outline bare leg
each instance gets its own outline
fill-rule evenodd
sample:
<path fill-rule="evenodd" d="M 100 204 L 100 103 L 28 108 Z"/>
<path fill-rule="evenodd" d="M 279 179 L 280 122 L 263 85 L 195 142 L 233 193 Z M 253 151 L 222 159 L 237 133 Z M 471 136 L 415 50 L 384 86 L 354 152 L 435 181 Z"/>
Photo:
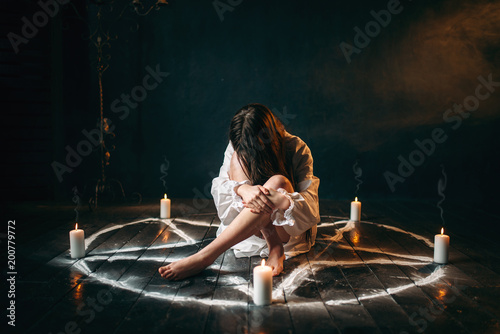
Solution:
<path fill-rule="evenodd" d="M 270 222 L 270 214 L 256 214 L 251 212 L 250 209 L 245 208 L 217 238 L 204 248 L 197 253 L 186 258 L 172 263 L 166 266 L 159 268 L 159 272 L 162 277 L 169 279 L 176 280 L 191 276 L 198 273 L 211 264 L 225 251 L 234 245 L 246 239 L 260 230 Z"/>
<path fill-rule="evenodd" d="M 269 223 L 265 228 L 261 230 L 264 237 L 267 243 L 269 251 L 269 256 L 266 265 L 273 267 L 273 276 L 279 275 L 283 270 L 283 264 L 285 257 L 283 243 L 280 237 L 277 232 L 276 227 Z"/>
<path fill-rule="evenodd" d="M 283 244 L 289 241 L 290 235 L 281 227 L 274 226 L 269 219 L 269 222 L 261 231 L 268 245 L 269 253 L 267 264 L 273 268 L 273 276 L 279 275 L 283 270 L 283 263 L 285 259 Z M 273 189 L 283 188 L 289 192 L 293 192 L 293 188 L 288 179 L 280 175 L 277 175 L 270 178 L 263 187 L 270 189 L 270 197 L 272 201 L 277 192 Z"/>
<path fill-rule="evenodd" d="M 261 233 L 266 240 L 270 253 L 268 260 L 268 264 L 273 267 L 273 275 L 278 275 L 282 272 L 284 259 L 283 242 L 288 242 L 289 236 L 282 228 L 277 228 L 271 224 L 270 215 L 265 213 L 257 214 L 251 212 L 250 209 L 245 208 L 215 240 L 197 253 L 186 258 L 172 263 L 158 269 L 161 276 L 168 279 L 177 280 L 194 275 L 198 273 L 211 264 L 225 251 L 234 245 L 244 240 L 253 235 Z M 293 191 L 291 184 L 285 177 L 277 175 L 270 178 L 263 186 L 270 190 L 270 200 L 276 199 L 276 191 L 273 189 L 283 188 L 290 192 Z M 246 179 L 246 174 L 242 171 L 235 153 L 231 162 L 231 166 L 230 175 L 232 179 L 239 181 Z"/>

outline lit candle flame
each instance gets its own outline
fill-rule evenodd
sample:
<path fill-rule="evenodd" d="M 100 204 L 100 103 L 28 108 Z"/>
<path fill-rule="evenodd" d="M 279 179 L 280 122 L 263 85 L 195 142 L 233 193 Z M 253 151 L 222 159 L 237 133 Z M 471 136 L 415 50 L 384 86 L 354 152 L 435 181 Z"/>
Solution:
<path fill-rule="evenodd" d="M 265 259 L 262 259 L 261 264 L 261 266 L 265 266 Z"/>
<path fill-rule="evenodd" d="M 358 200 L 358 198 L 356 196 L 355 199 L 356 203 Z"/>
<path fill-rule="evenodd" d="M 79 229 L 78 228 L 78 224 L 76 222 L 75 226 L 75 230 Z"/>
<path fill-rule="evenodd" d="M 167 199 L 167 196 L 165 192 L 164 197 L 164 199 Z"/>
<path fill-rule="evenodd" d="M 442 228 L 441 230 L 441 234 L 442 236 L 444 232 L 444 228 Z"/>

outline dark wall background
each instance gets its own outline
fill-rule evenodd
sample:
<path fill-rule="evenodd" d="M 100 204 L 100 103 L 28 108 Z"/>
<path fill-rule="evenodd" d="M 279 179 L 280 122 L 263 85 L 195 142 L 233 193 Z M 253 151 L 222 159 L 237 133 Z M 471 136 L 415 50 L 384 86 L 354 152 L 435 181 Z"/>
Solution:
<path fill-rule="evenodd" d="M 207 193 L 213 174 L 218 173 L 226 145 L 229 122 L 236 110 L 247 103 L 260 102 L 289 117 L 283 118 L 288 130 L 302 138 L 311 148 L 315 161 L 315 174 L 321 179 L 320 194 L 322 198 L 350 199 L 354 197 L 357 184 L 352 166 L 357 162 L 363 173 L 358 195 L 362 198 L 438 198 L 437 185 L 443 166 L 447 175 L 446 197 L 485 200 L 498 199 L 499 167 L 500 86 L 455 130 L 443 120 L 443 113 L 475 92 L 480 74 L 500 82 L 500 1 L 401 1 L 402 12 L 392 16 L 390 21 L 348 64 L 339 46 L 342 41 L 354 45 L 355 27 L 363 29 L 373 18 L 369 12 L 387 9 L 388 1 L 244 1 L 224 12 L 222 22 L 211 1 L 171 1 L 170 5 L 143 17 L 127 11 L 119 20 L 117 7 L 103 17 L 112 39 L 106 51 L 110 65 L 103 78 L 105 115 L 115 124 L 114 149 L 106 175 L 121 181 L 128 196 L 136 191 L 147 197 L 159 197 L 166 191 L 170 197 L 195 197 Z M 95 128 L 98 115 L 95 47 L 83 37 L 96 29 L 97 4 L 80 5 L 80 11 L 90 23 L 90 28 L 76 19 L 72 7 L 65 7 L 63 20 L 67 29 L 63 38 L 62 53 L 64 136 L 54 148 L 54 159 L 63 163 L 66 144 L 74 148 L 83 139 L 82 130 Z M 397 174 L 399 154 L 406 158 L 417 148 L 413 141 L 431 137 L 432 129 L 441 127 L 448 137 L 412 174 L 392 192 L 383 175 L 387 170 Z M 111 109 L 112 102 L 142 84 L 148 66 L 170 73 L 168 77 L 123 119 Z M 50 182 L 57 197 L 70 199 L 73 186 L 82 189 L 100 175 L 96 153 L 89 156 L 59 183 L 54 175 Z M 166 159 L 168 163 L 165 190 L 160 169 Z"/>

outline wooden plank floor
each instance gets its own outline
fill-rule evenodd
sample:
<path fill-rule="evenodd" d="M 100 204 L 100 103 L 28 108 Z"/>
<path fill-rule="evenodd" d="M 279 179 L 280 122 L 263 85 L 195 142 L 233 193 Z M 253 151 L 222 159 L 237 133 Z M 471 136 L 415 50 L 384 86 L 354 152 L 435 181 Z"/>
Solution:
<path fill-rule="evenodd" d="M 157 218 L 159 210 L 157 201 L 139 205 L 120 205 L 101 207 L 94 211 L 80 209 L 79 224 L 86 232 L 87 256 L 79 260 L 70 259 L 68 233 L 74 223 L 73 206 L 49 203 L 12 204 L 5 207 L 6 220 L 16 219 L 16 328 L 9 327 L 9 332 L 34 333 L 340 333 L 500 333 L 500 250 L 498 238 L 500 216 L 469 203 L 448 203 L 446 214 L 448 231 L 451 237 L 450 263 L 444 267 L 433 264 L 433 236 L 441 227 L 441 218 L 434 204 L 420 201 L 363 201 L 363 222 L 355 223 L 346 221 L 350 203 L 342 201 L 321 201 L 322 218 L 315 247 L 311 251 L 286 261 L 284 274 L 274 278 L 273 305 L 256 307 L 252 300 L 252 268 L 260 262 L 260 258 L 236 258 L 231 250 L 224 253 L 206 270 L 199 275 L 179 282 L 166 281 L 156 272 L 159 266 L 193 254 L 213 240 L 220 222 L 211 203 L 200 209 L 189 200 L 173 200 L 173 219 L 161 220 Z"/>

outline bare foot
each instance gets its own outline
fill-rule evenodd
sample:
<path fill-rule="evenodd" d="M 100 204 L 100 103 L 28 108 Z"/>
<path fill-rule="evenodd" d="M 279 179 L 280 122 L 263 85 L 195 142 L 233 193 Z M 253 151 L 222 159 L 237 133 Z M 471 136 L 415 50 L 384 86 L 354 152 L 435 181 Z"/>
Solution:
<path fill-rule="evenodd" d="M 273 269 L 273 276 L 278 276 L 282 271 L 283 273 L 283 265 L 285 258 L 284 250 L 282 244 L 278 244 L 269 251 L 269 256 L 266 265 L 271 266 Z"/>
<path fill-rule="evenodd" d="M 207 264 L 203 257 L 197 253 L 181 260 L 173 262 L 165 266 L 159 268 L 158 270 L 161 276 L 166 279 L 171 280 L 180 280 L 197 274 L 210 265 L 210 263 Z"/>

